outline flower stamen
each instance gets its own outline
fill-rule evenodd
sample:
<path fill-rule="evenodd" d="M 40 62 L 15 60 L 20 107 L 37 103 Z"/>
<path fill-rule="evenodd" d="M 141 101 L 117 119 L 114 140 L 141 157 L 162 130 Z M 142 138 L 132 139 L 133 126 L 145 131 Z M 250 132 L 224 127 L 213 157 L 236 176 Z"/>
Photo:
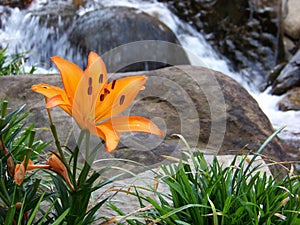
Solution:
<path fill-rule="evenodd" d="M 120 103 L 119 101 L 120 105 L 123 105 L 125 100 L 125 95 L 122 95 L 120 99 Z"/>
<path fill-rule="evenodd" d="M 92 95 L 92 79 L 90 76 L 89 78 L 88 85 L 89 83 L 88 90 L 88 95 Z"/>
<path fill-rule="evenodd" d="M 103 79 L 104 75 L 101 73 L 99 76 L 99 83 L 103 83 Z"/>
<path fill-rule="evenodd" d="M 111 88 L 113 90 L 115 86 L 116 82 L 116 80 L 113 80 Z"/>

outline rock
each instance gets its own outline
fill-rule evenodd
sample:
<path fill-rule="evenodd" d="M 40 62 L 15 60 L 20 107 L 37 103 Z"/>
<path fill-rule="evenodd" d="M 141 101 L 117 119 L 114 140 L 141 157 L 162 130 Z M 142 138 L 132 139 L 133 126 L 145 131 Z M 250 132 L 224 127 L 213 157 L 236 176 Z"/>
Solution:
<path fill-rule="evenodd" d="M 285 36 L 283 39 L 284 46 L 285 50 L 285 57 L 287 60 L 288 61 L 292 58 L 295 53 L 297 52 L 298 48 L 293 40 L 292 40 L 288 37 Z"/>
<path fill-rule="evenodd" d="M 128 133 L 123 135 L 117 150 L 112 154 L 106 153 L 102 145 L 97 156 L 101 165 L 105 165 L 104 159 L 108 159 L 108 164 L 115 163 L 114 165 L 125 164 L 113 159 L 124 158 L 142 163 L 146 166 L 138 166 L 133 163 L 125 162 L 128 169 L 133 169 L 137 172 L 149 167 L 155 167 L 167 162 L 162 156 L 181 157 L 181 151 L 185 146 L 174 134 L 180 134 L 184 136 L 192 149 L 199 149 L 207 154 L 232 154 L 258 150 L 262 143 L 272 134 L 273 130 L 269 120 L 261 110 L 257 103 L 241 85 L 224 74 L 206 68 L 189 66 L 180 66 L 176 67 L 169 67 L 157 70 L 132 73 L 117 73 L 112 75 L 111 79 L 116 79 L 121 77 L 139 74 L 145 74 L 148 78 L 145 91 L 141 91 L 135 103 L 128 109 L 126 113 L 143 116 L 153 120 L 165 133 L 164 138 L 138 133 Z M 32 84 L 41 83 L 47 83 L 57 85 L 61 83 L 59 75 L 28 75 L 24 76 L 12 76 L 0 77 L 0 99 L 8 99 L 10 108 L 14 109 L 24 103 L 28 104 L 27 109 L 31 111 L 30 121 L 35 123 L 37 128 L 44 128 L 49 126 L 45 104 L 42 96 L 32 92 L 30 88 Z M 67 114 L 58 108 L 51 110 L 54 122 L 57 126 L 60 139 L 63 144 L 74 145 L 74 135 L 70 132 L 76 128 Z M 283 161 L 286 155 L 279 139 L 274 138 L 262 153 L 273 159 Z M 37 129 L 42 135 L 43 140 L 47 141 L 52 140 L 49 129 Z M 97 137 L 93 141 L 100 141 Z"/>
<path fill-rule="evenodd" d="M 30 10 L 29 12 L 32 17 L 36 17 L 39 19 L 39 23 L 41 26 L 45 26 L 48 28 L 54 28 L 60 32 L 66 32 L 73 23 L 74 19 L 75 21 L 77 16 L 76 10 L 77 12 L 76 6 L 70 3 L 71 2 L 55 1 L 49 1 L 49 2 L 41 7 L 37 8 L 38 9 Z"/>
<path fill-rule="evenodd" d="M 279 108 L 281 111 L 296 110 L 300 111 L 300 87 L 296 87 L 298 88 L 294 88 L 288 91 L 284 97 L 280 100 L 278 104 Z"/>
<path fill-rule="evenodd" d="M 300 23 L 299 25 L 300 17 L 300 13 L 299 15 L 300 9 L 300 5 L 298 0 L 285 0 L 283 4 L 284 20 L 283 19 L 284 32 L 290 37 L 294 39 L 299 39 L 300 37 Z"/>
<path fill-rule="evenodd" d="M 300 49 L 291 59 L 288 63 L 283 69 L 280 73 L 279 75 L 273 83 L 271 93 L 275 95 L 280 95 L 284 93 L 290 89 L 294 87 L 300 86 Z"/>
<path fill-rule="evenodd" d="M 254 8 L 258 10 L 260 9 L 264 9 L 265 7 L 269 7 L 273 9 L 278 9 L 277 6 L 278 8 L 278 1 L 276 0 L 253 0 L 249 1 L 249 2 L 252 7 L 256 7 Z M 277 10 L 273 10 L 275 11 Z"/>
<path fill-rule="evenodd" d="M 4 1 L 0 1 L 0 5 L 8 6 L 13 7 L 18 7 L 22 9 L 27 8 L 29 7 L 32 2 L 32 0 L 2 0 Z"/>
<path fill-rule="evenodd" d="M 269 7 L 269 3 L 265 4 L 259 3 L 255 4 L 252 2 L 263 2 L 261 1 L 240 1 L 236 0 L 232 1 L 221 0 L 211 1 L 198 0 L 192 1 L 168 0 L 159 0 L 163 2 L 167 2 L 171 10 L 182 19 L 188 22 L 192 25 L 199 31 L 205 34 L 205 38 L 214 46 L 216 50 L 229 59 L 235 69 L 243 71 L 243 75 L 251 82 L 255 81 L 259 83 L 266 77 L 271 68 L 284 58 L 284 52 L 279 23 L 278 14 L 280 6 L 279 1 L 274 1 L 273 7 Z"/>
<path fill-rule="evenodd" d="M 70 47 L 67 36 L 68 36 L 69 30 L 77 16 L 76 11 L 76 7 L 68 1 L 50 1 L 46 4 L 42 4 L 38 7 L 26 11 L 26 16 L 24 12 L 24 20 L 18 24 L 18 32 L 22 33 L 21 37 L 16 41 L 14 40 L 10 48 L 21 49 L 30 55 L 26 64 L 29 65 L 37 65 L 44 68 L 44 69 L 51 70 L 51 64 L 50 57 L 57 55 L 62 55 L 67 56 L 72 60 L 71 56 L 73 55 L 73 51 Z M 36 35 L 32 38 L 33 33 L 39 33 Z"/>
<path fill-rule="evenodd" d="M 174 33 L 163 23 L 157 19 L 147 14 L 136 9 L 125 7 L 110 7 L 106 8 L 101 8 L 86 13 L 77 19 L 69 35 L 69 39 L 73 46 L 77 49 L 76 52 L 80 52 L 85 57 L 91 50 L 95 51 L 101 55 L 106 53 L 116 47 L 132 42 L 151 40 L 158 40 L 178 44 L 180 44 Z M 150 70 L 166 66 L 166 64 L 158 62 L 137 62 L 124 68 L 120 71 L 133 71 Z M 182 50 L 174 55 L 174 53 L 167 50 L 164 52 L 164 58 L 175 57 L 177 58 L 177 64 L 189 64 L 189 61 L 184 51 Z M 113 59 L 122 61 L 124 56 L 125 58 L 132 53 L 129 51 L 124 55 L 118 55 Z M 110 68 L 110 72 L 116 72 L 115 68 Z M 82 60 L 79 64 L 79 66 L 83 64 Z"/>
<path fill-rule="evenodd" d="M 271 86 L 280 74 L 280 73 L 283 69 L 287 63 L 282 63 L 278 64 L 270 71 L 267 79 L 266 82 L 263 83 L 260 87 L 260 89 L 262 92 L 266 90 L 268 86 Z"/>

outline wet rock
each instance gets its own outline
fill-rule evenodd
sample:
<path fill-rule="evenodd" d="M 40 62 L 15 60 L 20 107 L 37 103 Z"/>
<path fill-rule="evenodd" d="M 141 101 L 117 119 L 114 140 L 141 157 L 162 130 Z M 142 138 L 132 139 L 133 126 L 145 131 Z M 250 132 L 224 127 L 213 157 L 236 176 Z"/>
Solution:
<path fill-rule="evenodd" d="M 114 48 L 131 42 L 151 40 L 158 40 L 178 44 L 180 44 L 174 33 L 163 23 L 157 19 L 136 9 L 124 7 L 110 7 L 108 8 L 103 8 L 88 12 L 81 16 L 77 19 L 69 36 L 69 39 L 73 47 L 79 50 L 75 52 L 81 52 L 82 56 L 86 56 L 91 50 L 96 52 L 102 55 Z M 158 62 L 137 62 L 122 69 L 121 71 L 131 71 L 150 70 L 166 66 L 166 64 Z M 189 64 L 189 61 L 184 51 L 174 53 L 165 49 L 163 58 L 176 57 L 176 64 Z M 118 55 L 114 58 L 121 61 L 125 58 L 132 53 L 129 50 L 125 55 Z M 111 72 L 116 72 L 113 68 L 109 67 Z M 80 61 L 78 65 L 82 65 L 84 62 Z M 145 41 L 145 49 L 147 49 L 147 44 Z"/>
<path fill-rule="evenodd" d="M 258 10 L 266 7 L 277 8 L 278 4 L 278 0 L 252 0 L 250 1 L 249 1 L 251 5 L 255 7 L 255 9 L 257 9 Z"/>
<path fill-rule="evenodd" d="M 29 11 L 30 15 L 33 17 L 37 17 L 40 25 L 45 26 L 48 28 L 54 28 L 60 32 L 66 32 L 73 23 L 77 16 L 76 11 L 77 11 L 76 6 L 68 2 L 58 1 L 49 1 L 48 3 L 37 9 Z"/>
<path fill-rule="evenodd" d="M 300 87 L 296 87 L 298 88 L 294 88 L 288 91 L 284 97 L 282 98 L 278 104 L 279 108 L 281 111 L 296 110 L 300 110 Z"/>
<path fill-rule="evenodd" d="M 13 7 L 17 7 L 23 9 L 29 7 L 33 0 L 2 0 L 4 1 L 0 1 L 0 5 L 8 6 Z"/>
<path fill-rule="evenodd" d="M 283 40 L 285 51 L 285 59 L 288 61 L 292 58 L 295 53 L 297 52 L 298 48 L 295 42 L 288 37 L 286 36 L 284 36 Z"/>
<path fill-rule="evenodd" d="M 277 65 L 270 71 L 270 72 L 266 81 L 267 82 L 264 82 L 261 86 L 261 91 L 265 91 L 267 87 L 271 86 L 280 74 L 280 73 L 284 68 L 286 64 L 287 63 L 281 63 Z"/>
<path fill-rule="evenodd" d="M 22 30 L 22 36 L 25 40 L 29 40 L 25 43 L 21 43 L 17 46 L 15 48 L 25 49 L 31 53 L 28 64 L 42 66 L 46 69 L 51 70 L 51 64 L 50 57 L 60 54 L 64 56 L 72 55 L 73 51 L 70 47 L 67 36 L 68 36 L 69 30 L 77 16 L 76 11 L 76 7 L 67 1 L 50 1 L 46 4 L 44 4 L 35 9 L 27 10 L 23 22 L 19 24 L 19 29 Z M 34 38 L 31 37 L 34 33 Z"/>
<path fill-rule="evenodd" d="M 291 59 L 288 63 L 280 73 L 280 74 L 277 78 L 273 83 L 271 93 L 276 95 L 280 95 L 284 93 L 290 89 L 294 87 L 300 86 L 300 49 Z"/>
<path fill-rule="evenodd" d="M 265 78 L 270 70 L 277 62 L 282 60 L 284 56 L 283 46 L 280 31 L 279 21 L 277 13 L 280 6 L 279 1 L 275 1 L 273 7 L 269 7 L 269 5 L 260 3 L 256 5 L 251 1 L 241 1 L 237 0 L 231 1 L 222 0 L 210 1 L 199 0 L 191 1 L 167 0 L 160 0 L 164 2 L 168 2 L 170 9 L 182 19 L 188 22 L 198 29 L 202 33 L 204 33 L 207 40 L 223 55 L 229 59 L 235 69 L 242 70 L 247 79 L 251 82 L 256 81 L 260 82 L 262 77 Z M 254 1 L 257 2 L 264 2 L 262 1 Z"/>
<path fill-rule="evenodd" d="M 145 91 L 141 91 L 133 105 L 124 114 L 143 116 L 152 120 L 165 132 L 164 138 L 138 133 L 127 133 L 122 136 L 118 149 L 112 154 L 106 153 L 103 145 L 99 150 L 99 160 L 124 158 L 136 161 L 150 167 L 155 167 L 167 162 L 161 155 L 180 157 L 181 151 L 185 146 L 174 134 L 180 134 L 184 136 L 192 149 L 199 149 L 207 154 L 229 154 L 242 153 L 250 151 L 256 151 L 267 138 L 272 134 L 273 130 L 271 123 L 259 107 L 257 103 L 242 86 L 232 79 L 219 72 L 200 67 L 187 66 L 169 67 L 157 70 L 132 73 L 117 73 L 112 75 L 111 79 L 140 74 L 145 74 L 148 78 Z M 61 82 L 59 75 L 27 75 L 25 76 L 12 76 L 0 77 L 0 99 L 8 99 L 12 110 L 25 102 L 30 112 L 30 121 L 35 123 L 43 140 L 48 141 L 52 140 L 49 130 L 44 128 L 49 127 L 43 96 L 30 91 L 31 84 L 42 83 L 48 83 L 59 86 Z M 65 112 L 58 108 L 51 109 L 54 122 L 57 126 L 60 139 L 63 144 L 74 145 L 76 136 L 71 132 L 76 131 L 76 126 Z M 285 159 L 286 154 L 279 139 L 275 138 L 268 145 L 263 153 L 269 157 L 282 161 Z M 129 169 L 133 168 L 136 172 L 146 168 L 126 163 Z M 99 139 L 95 137 L 94 141 L 99 143 Z"/>
<path fill-rule="evenodd" d="M 284 31 L 288 36 L 294 39 L 299 39 L 300 37 L 300 25 L 299 20 L 300 22 L 300 16 L 299 11 L 300 13 L 300 5 L 298 0 L 290 0 L 286 1 L 283 1 L 283 5 L 284 19 L 283 21 Z"/>

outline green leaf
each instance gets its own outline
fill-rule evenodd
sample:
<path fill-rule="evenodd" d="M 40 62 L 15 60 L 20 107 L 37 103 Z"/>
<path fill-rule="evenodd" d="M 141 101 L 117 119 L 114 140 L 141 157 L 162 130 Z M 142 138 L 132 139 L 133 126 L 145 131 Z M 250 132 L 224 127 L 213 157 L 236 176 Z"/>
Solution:
<path fill-rule="evenodd" d="M 110 197 L 108 197 L 104 199 L 98 203 L 87 212 L 83 221 L 82 225 L 88 225 L 92 223 L 94 218 L 95 214 L 98 210 L 109 198 Z"/>
<path fill-rule="evenodd" d="M 70 208 L 67 209 L 54 221 L 52 225 L 59 225 L 65 218 L 68 214 L 70 210 Z"/>
<path fill-rule="evenodd" d="M 17 193 L 17 188 L 15 185 L 14 189 L 13 196 L 11 203 L 10 203 L 9 207 L 5 220 L 4 224 L 7 225 L 13 224 L 11 223 L 13 222 L 16 210 L 15 198 Z"/>
<path fill-rule="evenodd" d="M 45 193 L 46 192 L 43 192 L 39 199 L 39 200 L 36 205 L 36 206 L 32 212 L 30 218 L 28 220 L 27 225 L 31 225 L 36 216 L 36 214 L 38 211 L 40 205 L 44 197 Z"/>

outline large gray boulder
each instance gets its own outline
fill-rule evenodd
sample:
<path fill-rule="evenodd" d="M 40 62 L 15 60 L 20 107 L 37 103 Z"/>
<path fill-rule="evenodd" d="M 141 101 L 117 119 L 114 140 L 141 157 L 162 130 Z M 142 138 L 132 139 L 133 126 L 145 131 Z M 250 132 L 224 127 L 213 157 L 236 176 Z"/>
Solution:
<path fill-rule="evenodd" d="M 164 138 L 142 134 L 123 134 L 117 150 L 112 154 L 105 153 L 104 148 L 99 149 L 99 158 L 124 158 L 142 163 L 151 167 L 164 163 L 164 159 L 161 155 L 179 157 L 184 146 L 174 134 L 181 134 L 186 138 L 192 149 L 199 149 L 208 154 L 225 154 L 244 153 L 250 151 L 255 152 L 268 137 L 272 134 L 273 130 L 271 123 L 259 107 L 257 103 L 242 86 L 226 75 L 203 67 L 185 66 L 169 67 L 152 71 L 129 73 L 121 73 L 111 74 L 112 79 L 139 74 L 145 74 L 148 78 L 145 90 L 140 92 L 136 102 L 126 111 L 132 115 L 139 115 L 152 119 L 165 133 Z M 12 76 L 0 77 L 0 99 L 8 99 L 12 109 L 22 104 L 27 103 L 27 109 L 31 111 L 30 121 L 34 122 L 42 138 L 46 141 L 52 140 L 49 130 L 45 129 L 49 126 L 43 96 L 30 91 L 31 84 L 46 83 L 61 86 L 60 75 L 27 75 L 25 76 Z M 54 122 L 57 126 L 60 139 L 63 144 L 74 145 L 74 136 L 72 132 L 76 127 L 69 116 L 59 108 L 51 109 Z M 263 153 L 273 159 L 282 161 L 287 157 L 280 142 L 277 138 L 270 142 Z"/>
<path fill-rule="evenodd" d="M 90 51 L 94 51 L 102 55 L 115 48 L 122 45 L 139 41 L 144 41 L 145 49 L 149 48 L 146 41 L 149 40 L 158 40 L 180 45 L 179 41 L 176 36 L 167 25 L 163 23 L 158 19 L 143 12 L 137 9 L 125 7 L 108 7 L 106 8 L 100 8 L 86 13 L 77 18 L 70 32 L 69 39 L 76 52 L 80 52 L 83 56 L 87 55 Z M 134 71 L 151 70 L 163 67 L 168 65 L 166 62 L 136 62 L 120 70 L 123 71 Z M 170 49 L 162 49 L 161 52 L 164 55 L 161 57 L 167 59 L 172 58 L 176 65 L 189 64 L 189 60 L 184 50 L 182 49 L 175 53 Z M 130 50 L 128 49 L 127 53 L 115 55 L 114 60 L 122 60 L 132 54 Z M 109 67 L 110 72 L 116 72 L 115 68 Z"/>

